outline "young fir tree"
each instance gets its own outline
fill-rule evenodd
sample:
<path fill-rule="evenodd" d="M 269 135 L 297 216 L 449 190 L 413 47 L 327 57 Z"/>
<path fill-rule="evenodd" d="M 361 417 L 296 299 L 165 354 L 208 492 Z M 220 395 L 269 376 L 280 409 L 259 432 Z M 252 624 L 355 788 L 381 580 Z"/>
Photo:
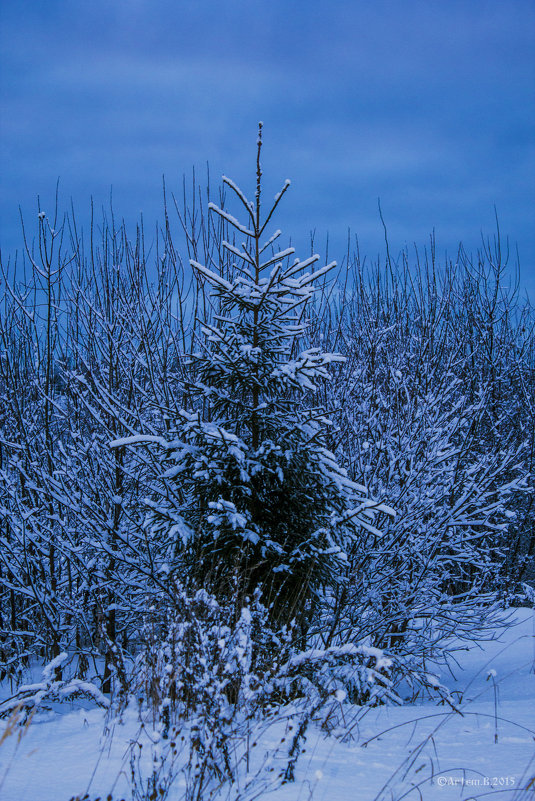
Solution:
<path fill-rule="evenodd" d="M 164 475 L 168 503 L 154 503 L 148 519 L 152 538 L 166 544 L 167 569 L 196 586 L 204 586 L 224 598 L 234 597 L 239 605 L 259 588 L 275 623 L 285 623 L 296 617 L 306 625 L 319 592 L 343 582 L 346 570 L 346 550 L 361 540 L 362 531 L 377 534 L 371 522 L 377 506 L 367 499 L 364 488 L 351 481 L 324 444 L 330 421 L 303 399 L 329 377 L 328 365 L 343 361 L 343 357 L 314 348 L 295 354 L 297 344 L 305 332 L 303 310 L 314 294 L 313 282 L 334 268 L 335 262 L 315 271 L 307 272 L 319 257 L 290 261 L 294 248 L 274 252 L 279 230 L 262 245 L 266 227 L 290 184 L 287 180 L 265 217 L 261 215 L 261 129 L 259 125 L 255 203 L 251 203 L 230 179 L 222 178 L 244 207 L 245 225 L 212 203 L 209 210 L 226 220 L 245 239 L 241 249 L 225 241 L 224 246 L 236 260 L 233 281 L 193 260 L 192 269 L 210 285 L 218 311 L 211 324 L 204 324 L 200 352 L 194 354 L 193 409 L 181 412 L 175 423 L 173 442 L 165 442 Z"/>

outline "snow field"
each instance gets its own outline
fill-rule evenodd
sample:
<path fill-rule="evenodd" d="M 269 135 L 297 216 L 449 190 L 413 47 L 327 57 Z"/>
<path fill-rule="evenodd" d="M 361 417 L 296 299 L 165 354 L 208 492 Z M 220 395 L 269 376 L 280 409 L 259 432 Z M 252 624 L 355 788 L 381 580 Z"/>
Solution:
<path fill-rule="evenodd" d="M 318 727 L 310 728 L 296 771 L 296 782 L 275 788 L 273 783 L 284 754 L 280 741 L 288 731 L 283 720 L 261 733 L 253 753 L 251 736 L 249 776 L 244 761 L 239 783 L 219 797 L 253 799 L 256 792 L 273 801 L 401 801 L 405 798 L 438 801 L 492 797 L 505 801 L 535 798 L 535 791 L 526 789 L 535 776 L 535 695 L 533 609 L 516 609 L 506 630 L 496 632 L 496 639 L 467 649 L 460 642 L 456 664 L 442 670 L 439 679 L 460 699 L 457 712 L 429 701 L 397 707 L 358 708 L 336 703 L 337 728 L 330 737 Z M 68 801 L 74 795 L 88 792 L 94 797 L 112 792 L 114 799 L 130 799 L 130 745 L 138 741 L 143 743 L 141 769 L 146 772 L 160 747 L 149 722 L 142 733 L 136 709 L 130 707 L 121 720 L 107 720 L 105 710 L 91 708 L 66 710 L 64 706 L 35 716 L 27 728 L 9 733 L 9 721 L 1 722 L 0 769 L 0 797 L 4 801 Z M 183 796 L 186 781 L 179 773 L 169 793 L 169 801 L 179 801 Z M 247 783 L 259 768 L 264 778 L 247 788 Z"/>

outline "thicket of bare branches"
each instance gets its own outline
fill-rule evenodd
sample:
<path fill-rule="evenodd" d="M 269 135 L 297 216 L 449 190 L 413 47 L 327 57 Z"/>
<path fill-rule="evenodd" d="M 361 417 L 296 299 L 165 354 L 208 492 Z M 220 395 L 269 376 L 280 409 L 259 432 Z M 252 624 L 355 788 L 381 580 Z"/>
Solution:
<path fill-rule="evenodd" d="M 144 498 L 158 498 L 171 490 L 151 478 L 159 473 L 149 450 L 110 449 L 110 441 L 137 435 L 164 437 L 180 409 L 203 402 L 191 399 L 192 355 L 200 346 L 200 325 L 213 317 L 213 301 L 200 276 L 196 280 L 188 266 L 190 258 L 231 277 L 234 267 L 223 241 L 234 241 L 226 219 L 207 214 L 208 195 L 194 186 L 192 194 L 165 204 L 164 226 L 151 236 L 140 227 L 133 238 L 111 214 L 92 220 L 89 232 L 79 231 L 74 216 L 39 211 L 36 224 L 24 230 L 24 251 L 17 261 L 2 258 L 0 326 L 0 658 L 3 676 L 14 676 L 29 657 L 55 658 L 64 651 L 77 655 L 79 672 L 100 655 L 105 658 L 102 690 L 110 692 L 119 652 L 136 652 L 152 598 L 172 601 L 168 581 L 156 570 L 158 542 L 146 537 Z M 345 257 L 336 283 L 325 283 L 312 308 L 302 347 L 320 345 L 347 357 L 319 398 L 335 422 L 330 446 L 353 478 L 366 486 L 371 497 L 396 508 L 396 519 L 382 519 L 366 553 L 349 554 L 349 582 L 328 596 L 309 633 L 328 648 L 349 640 L 386 649 L 419 670 L 427 656 L 438 653 L 452 631 L 483 637 L 489 609 L 533 579 L 535 536 L 531 488 L 535 441 L 535 346 L 533 310 L 507 282 L 506 257 L 496 240 L 471 260 L 461 249 L 455 263 L 438 264 L 432 243 L 430 251 L 366 265 L 357 252 Z"/>

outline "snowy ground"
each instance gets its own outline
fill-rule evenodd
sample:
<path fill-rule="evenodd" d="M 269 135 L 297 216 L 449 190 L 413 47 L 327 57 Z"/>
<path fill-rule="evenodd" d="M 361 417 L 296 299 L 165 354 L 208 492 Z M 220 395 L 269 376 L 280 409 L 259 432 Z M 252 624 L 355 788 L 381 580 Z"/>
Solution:
<path fill-rule="evenodd" d="M 430 702 L 400 707 L 382 707 L 364 711 L 345 709 L 343 725 L 350 734 L 344 743 L 317 730 L 309 732 L 305 751 L 297 766 L 296 781 L 261 797 L 277 801 L 394 801 L 422 799 L 426 801 L 452 801 L 475 798 L 509 801 L 535 800 L 535 733 L 534 610 L 515 610 L 511 625 L 495 641 L 460 652 L 454 674 L 439 677 L 460 699 L 460 714 Z M 94 708 L 36 716 L 22 737 L 16 733 L 6 736 L 0 746 L 0 798 L 4 801 L 68 801 L 74 795 L 89 792 L 93 798 L 113 791 L 113 799 L 131 799 L 127 778 L 129 771 L 129 743 L 137 735 L 136 713 L 126 714 L 124 724 L 112 723 L 103 736 L 105 712 Z M 281 735 L 281 730 L 267 734 L 257 747 L 267 753 Z M 182 798 L 179 780 L 168 798 L 172 801 Z"/>

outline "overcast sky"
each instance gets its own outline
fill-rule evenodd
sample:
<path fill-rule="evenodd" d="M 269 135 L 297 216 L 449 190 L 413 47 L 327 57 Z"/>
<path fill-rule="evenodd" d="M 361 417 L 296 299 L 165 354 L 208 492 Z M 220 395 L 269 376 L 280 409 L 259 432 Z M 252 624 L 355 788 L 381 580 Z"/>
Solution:
<path fill-rule="evenodd" d="M 52 203 L 57 177 L 64 206 L 72 199 L 83 220 L 92 196 L 98 206 L 106 203 L 112 185 L 116 213 L 133 226 L 140 210 L 149 224 L 161 217 L 161 174 L 171 188 L 180 189 L 182 174 L 195 166 L 202 175 L 208 160 L 214 182 L 224 172 L 253 193 L 256 124 L 264 120 L 264 165 L 267 191 L 274 194 L 287 177 L 293 185 L 275 224 L 297 243 L 305 243 L 312 228 L 319 243 L 329 231 L 332 258 L 343 256 L 348 226 L 359 238 L 361 251 L 373 259 L 382 248 L 383 234 L 376 203 L 380 198 L 393 252 L 407 243 L 425 246 L 434 228 L 439 252 L 454 255 L 459 239 L 470 249 L 478 248 L 482 233 L 493 236 L 495 205 L 503 234 L 519 249 L 523 284 L 535 298 L 535 1 L 523 0 L 214 0 L 2 0 L 1 9 L 0 242 L 4 256 L 19 244 L 18 204 L 32 227 L 38 193 L 45 209 Z"/>

